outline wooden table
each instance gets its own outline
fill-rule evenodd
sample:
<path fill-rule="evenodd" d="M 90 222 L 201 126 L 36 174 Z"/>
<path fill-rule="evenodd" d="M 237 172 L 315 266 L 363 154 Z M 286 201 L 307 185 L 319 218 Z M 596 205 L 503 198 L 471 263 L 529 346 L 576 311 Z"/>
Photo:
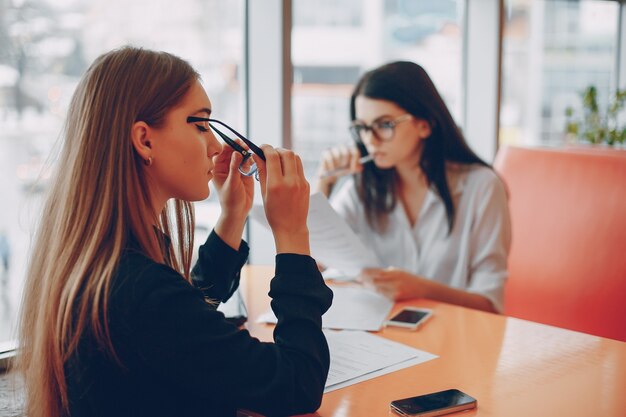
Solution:
<path fill-rule="evenodd" d="M 460 414 L 465 417 L 481 416 L 520 417 L 552 416 L 557 417 L 626 416 L 626 343 L 521 320 L 426 300 L 396 303 L 392 313 L 407 305 L 434 309 L 434 316 L 417 332 L 392 328 L 381 330 L 377 335 L 436 354 L 439 358 L 411 367 L 328 393 L 324 397 L 321 407 L 315 415 L 328 417 L 333 416 L 390 416 L 389 403 L 393 400 L 453 388 L 461 390 L 478 399 L 478 409 Z M 269 281 L 273 275 L 273 267 L 259 266 L 247 266 L 242 273 L 242 294 L 246 302 L 250 319 L 246 326 L 254 336 L 267 341 L 272 340 L 272 325 L 254 323 L 256 317 L 269 308 Z"/>

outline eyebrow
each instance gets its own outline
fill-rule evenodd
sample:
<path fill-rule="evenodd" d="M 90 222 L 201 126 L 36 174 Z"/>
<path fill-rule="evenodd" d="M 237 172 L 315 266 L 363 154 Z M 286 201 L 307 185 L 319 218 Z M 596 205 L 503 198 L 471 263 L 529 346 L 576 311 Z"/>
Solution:
<path fill-rule="evenodd" d="M 397 117 L 401 117 L 399 116 L 395 116 L 387 114 L 379 116 L 376 119 L 372 120 L 371 124 L 377 122 L 382 120 L 380 119 L 394 119 Z M 356 119 L 353 120 L 353 123 L 359 123 L 367 124 L 364 120 L 356 118 Z"/>
<path fill-rule="evenodd" d="M 212 114 L 212 109 L 210 108 L 206 108 L 206 107 L 198 110 L 191 114 L 205 113 L 209 116 Z"/>

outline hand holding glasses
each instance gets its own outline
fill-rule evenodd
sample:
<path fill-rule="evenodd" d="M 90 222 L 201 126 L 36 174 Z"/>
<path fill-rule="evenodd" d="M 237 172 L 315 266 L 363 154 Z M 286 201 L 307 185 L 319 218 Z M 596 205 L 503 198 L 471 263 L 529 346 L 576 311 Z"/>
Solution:
<path fill-rule="evenodd" d="M 201 117 L 189 116 L 187 119 L 187 123 L 208 123 L 209 127 L 217 133 L 224 141 L 228 145 L 243 156 L 242 161 L 238 169 L 241 174 L 245 176 L 250 176 L 254 175 L 256 180 L 259 181 L 258 172 L 258 167 L 251 157 L 255 154 L 264 161 L 266 160 L 264 153 L 259 147 L 234 129 L 223 122 L 216 119 L 205 118 Z M 214 124 L 218 124 L 226 128 L 234 134 L 246 144 L 250 148 L 248 150 L 216 128 Z"/>

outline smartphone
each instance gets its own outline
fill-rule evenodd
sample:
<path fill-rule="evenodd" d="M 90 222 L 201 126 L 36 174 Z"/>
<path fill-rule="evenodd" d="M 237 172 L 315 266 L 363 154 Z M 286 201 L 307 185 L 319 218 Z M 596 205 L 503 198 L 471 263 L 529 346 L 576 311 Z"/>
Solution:
<path fill-rule="evenodd" d="M 414 331 L 433 315 L 432 310 L 428 309 L 415 308 L 411 307 L 406 307 L 385 322 L 385 326 L 395 326 L 413 329 Z"/>
<path fill-rule="evenodd" d="M 472 409 L 477 407 L 477 400 L 457 389 L 450 389 L 444 391 L 392 401 L 390 405 L 391 410 L 403 416 L 409 416 L 430 417 L 439 416 L 460 411 Z"/>

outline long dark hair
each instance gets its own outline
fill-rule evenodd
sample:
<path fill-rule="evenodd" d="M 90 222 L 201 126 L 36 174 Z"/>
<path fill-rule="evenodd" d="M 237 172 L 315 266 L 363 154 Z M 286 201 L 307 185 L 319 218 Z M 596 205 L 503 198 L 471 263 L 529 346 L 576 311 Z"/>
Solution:
<path fill-rule="evenodd" d="M 350 100 L 350 113 L 352 121 L 356 119 L 355 99 L 360 95 L 365 97 L 393 102 L 418 119 L 422 119 L 430 123 L 431 135 L 422 142 L 422 151 L 419 165 L 424 173 L 429 184 L 434 184 L 439 195 L 445 206 L 450 234 L 454 225 L 455 209 L 446 176 L 446 161 L 467 164 L 478 164 L 489 167 L 487 163 L 477 156 L 469 147 L 444 102 L 427 73 L 420 65 L 411 62 L 401 61 L 387 64 L 365 73 L 356 85 Z M 373 164 L 366 164 L 363 171 L 356 175 L 357 190 L 360 198 L 364 205 L 368 222 L 376 230 L 382 231 L 386 229 L 389 214 L 397 205 L 397 173 L 395 168 L 381 170 Z M 364 144 L 357 140 L 357 144 L 362 154 L 366 153 Z"/>

